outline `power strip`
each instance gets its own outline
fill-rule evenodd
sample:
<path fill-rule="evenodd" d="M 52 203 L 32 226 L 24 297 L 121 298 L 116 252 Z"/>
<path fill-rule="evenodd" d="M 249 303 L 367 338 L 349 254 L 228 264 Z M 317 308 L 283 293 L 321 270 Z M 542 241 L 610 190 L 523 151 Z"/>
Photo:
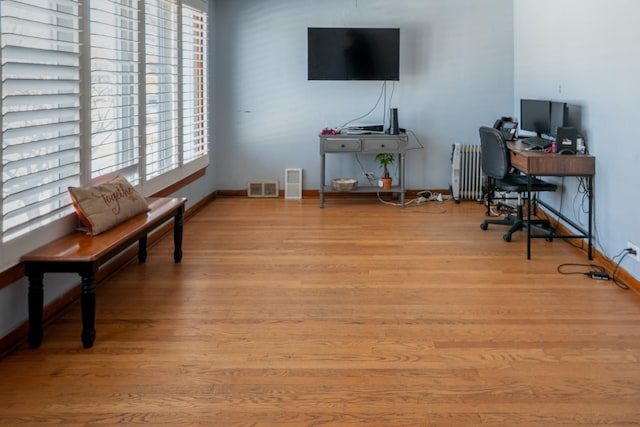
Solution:
<path fill-rule="evenodd" d="M 593 279 L 599 280 L 603 280 L 605 281 L 610 279 L 609 275 L 605 272 L 596 271 L 592 271 L 589 273 L 589 277 Z"/>
<path fill-rule="evenodd" d="M 418 194 L 420 195 L 415 199 L 415 203 L 423 203 L 429 201 L 433 201 L 442 202 L 451 198 L 451 196 L 446 196 L 439 193 L 432 193 L 429 191 L 425 191 Z"/>

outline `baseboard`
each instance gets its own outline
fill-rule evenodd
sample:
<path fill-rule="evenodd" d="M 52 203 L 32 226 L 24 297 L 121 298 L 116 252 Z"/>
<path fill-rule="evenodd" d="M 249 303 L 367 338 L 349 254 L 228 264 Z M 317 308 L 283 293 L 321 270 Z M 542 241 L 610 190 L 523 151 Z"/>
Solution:
<path fill-rule="evenodd" d="M 377 198 L 376 193 L 348 192 L 349 191 L 341 192 L 335 192 L 333 191 L 329 193 L 325 193 L 325 198 L 370 198 L 374 199 Z M 217 195 L 221 197 L 247 197 L 247 189 L 228 189 L 224 190 L 218 190 Z M 303 198 L 320 198 L 320 193 L 318 189 L 310 189 L 304 190 L 303 188 L 302 195 Z M 410 198 L 417 197 L 419 193 L 425 191 L 424 189 L 407 189 L 405 192 L 405 197 Z M 449 189 L 444 190 L 428 190 L 434 193 L 439 193 L 445 195 L 449 195 L 450 193 Z M 279 198 L 284 198 L 284 190 L 279 190 Z"/>

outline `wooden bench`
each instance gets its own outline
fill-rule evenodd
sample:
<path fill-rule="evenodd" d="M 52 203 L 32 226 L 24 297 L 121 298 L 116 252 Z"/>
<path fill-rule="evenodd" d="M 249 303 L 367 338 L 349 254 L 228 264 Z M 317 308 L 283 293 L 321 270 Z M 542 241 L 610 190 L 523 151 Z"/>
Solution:
<path fill-rule="evenodd" d="M 150 211 L 136 216 L 99 235 L 91 236 L 81 231 L 70 233 L 21 257 L 29 283 L 28 296 L 29 328 L 28 341 L 31 348 L 40 347 L 43 335 L 42 321 L 43 313 L 43 283 L 44 273 L 53 272 L 75 272 L 81 276 L 82 286 L 81 295 L 82 329 L 81 337 L 84 348 L 92 348 L 95 338 L 95 276 L 101 265 L 136 242 L 138 242 L 138 262 L 145 263 L 147 255 L 147 234 L 174 217 L 174 262 L 179 263 L 182 258 L 182 233 L 184 208 L 187 198 L 147 198 Z"/>

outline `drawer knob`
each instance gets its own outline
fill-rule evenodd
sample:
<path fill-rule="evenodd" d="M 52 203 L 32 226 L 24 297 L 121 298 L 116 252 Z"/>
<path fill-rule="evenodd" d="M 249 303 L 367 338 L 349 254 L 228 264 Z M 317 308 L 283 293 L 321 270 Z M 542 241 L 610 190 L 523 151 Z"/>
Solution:
<path fill-rule="evenodd" d="M 381 144 L 381 148 L 384 148 L 385 146 L 385 144 Z"/>
<path fill-rule="evenodd" d="M 342 143 L 341 148 L 345 148 L 345 144 L 343 144 Z"/>

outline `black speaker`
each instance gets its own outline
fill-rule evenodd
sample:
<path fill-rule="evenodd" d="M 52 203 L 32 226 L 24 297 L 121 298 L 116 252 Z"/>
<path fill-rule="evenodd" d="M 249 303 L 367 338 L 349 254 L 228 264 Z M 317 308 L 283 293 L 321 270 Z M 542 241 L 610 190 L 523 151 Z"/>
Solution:
<path fill-rule="evenodd" d="M 396 108 L 391 108 L 390 111 L 390 116 L 389 134 L 394 135 L 399 135 L 398 114 L 398 109 Z"/>
<path fill-rule="evenodd" d="M 577 150 L 577 144 L 578 132 L 576 127 L 557 127 L 556 147 L 556 151 L 561 154 L 576 154 Z"/>

